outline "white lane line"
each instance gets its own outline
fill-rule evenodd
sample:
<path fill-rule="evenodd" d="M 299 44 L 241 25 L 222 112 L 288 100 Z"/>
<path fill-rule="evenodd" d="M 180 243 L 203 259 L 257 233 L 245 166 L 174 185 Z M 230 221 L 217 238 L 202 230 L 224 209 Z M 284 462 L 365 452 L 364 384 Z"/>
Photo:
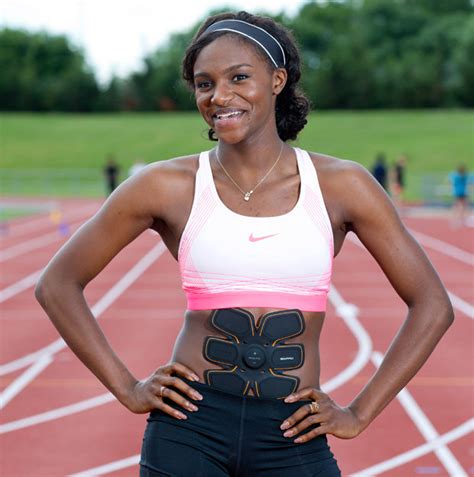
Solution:
<path fill-rule="evenodd" d="M 70 415 L 100 406 L 107 403 L 116 401 L 116 398 L 110 393 L 107 393 L 88 399 L 69 405 L 38 414 L 0 425 L 0 434 L 6 433 L 29 427 Z"/>
<path fill-rule="evenodd" d="M 431 422 L 415 400 L 405 387 L 398 393 L 397 398 L 400 402 L 402 406 L 427 442 L 433 441 L 441 436 L 438 433 Z M 433 451 L 451 476 L 462 477 L 468 477 L 468 475 L 464 470 L 459 462 L 448 447 L 445 444 L 434 447 Z M 371 358 L 376 367 L 379 368 L 383 360 L 383 355 L 375 350 Z"/>
<path fill-rule="evenodd" d="M 139 277 L 163 254 L 166 248 L 163 242 L 161 241 L 127 272 L 91 309 L 93 314 L 98 317 Z M 41 349 L 36 352 L 0 366 L 0 375 L 6 374 L 16 369 L 20 369 L 33 363 L 45 356 L 51 356 L 60 350 L 66 347 L 66 343 L 60 338 L 47 346 Z M 21 375 L 8 386 L 16 386 L 16 381 L 23 379 Z"/>
<path fill-rule="evenodd" d="M 23 242 L 0 251 L 0 263 L 1 263 L 18 256 L 32 251 L 46 246 L 50 244 L 66 238 L 65 236 L 61 234 L 59 230 L 55 230 L 55 231 Z M 83 223 L 83 221 L 78 221 L 67 225 L 72 231 L 79 225 Z"/>
<path fill-rule="evenodd" d="M 70 474 L 69 477 L 93 477 L 103 475 L 112 472 L 120 470 L 133 466 L 138 465 L 140 457 L 140 455 L 135 455 L 130 457 L 97 467 L 86 470 L 79 473 L 74 474 Z"/>
<path fill-rule="evenodd" d="M 448 294 L 452 304 L 454 308 L 455 308 L 468 316 L 469 318 L 474 319 L 474 306 L 470 305 L 470 304 L 451 292 L 447 291 Z"/>
<path fill-rule="evenodd" d="M 411 232 L 421 244 L 427 247 L 437 251 L 445 255 L 449 256 L 469 265 L 474 265 L 474 255 L 448 243 L 414 230 L 410 230 Z"/>
<path fill-rule="evenodd" d="M 350 365 L 337 375 L 322 385 L 324 392 L 329 393 L 333 391 L 337 388 L 357 375 L 365 366 L 370 359 L 370 355 L 372 350 L 372 342 L 369 335 L 359 322 L 357 318 L 359 311 L 355 305 L 347 303 L 342 297 L 335 287 L 332 285 L 329 292 L 329 300 L 335 308 L 337 315 L 342 318 L 346 325 L 354 335 L 358 343 L 358 350 L 357 355 Z"/>
<path fill-rule="evenodd" d="M 34 272 L 20 280 L 7 287 L 0 291 L 0 304 L 7 300 L 29 288 L 35 285 L 43 269 L 41 269 Z M 156 236 L 156 232 L 152 233 Z"/>
<path fill-rule="evenodd" d="M 30 365 L 40 359 L 44 355 L 52 354 L 52 355 L 61 350 L 65 347 L 65 342 L 60 338 L 55 341 L 51 343 L 43 348 L 33 353 L 29 354 L 5 364 L 0 366 L 0 376 L 6 375 Z"/>
<path fill-rule="evenodd" d="M 352 477 L 372 477 L 410 462 L 432 452 L 436 449 L 457 440 L 474 431 L 474 419 L 471 418 L 459 426 L 444 434 L 439 437 L 385 461 L 352 474 Z"/>
<path fill-rule="evenodd" d="M 41 269 L 34 272 L 20 280 L 5 288 L 0 291 L 0 304 L 7 300 L 29 288 L 35 285 L 43 269 Z"/>
<path fill-rule="evenodd" d="M 454 308 L 458 310 L 465 314 L 472 319 L 474 319 L 474 307 L 450 291 L 446 289 L 449 297 Z M 363 249 L 367 250 L 357 236 L 351 234 L 347 236 L 348 240 Z"/>
<path fill-rule="evenodd" d="M 27 233 L 31 231 L 37 231 L 53 227 L 48 213 L 41 217 L 33 219 L 27 223 L 15 224 L 14 223 L 10 224 L 11 230 L 8 235 L 8 237 L 13 236 L 17 237 L 23 233 Z M 100 206 L 99 204 L 89 204 L 89 205 L 77 207 L 71 211 L 67 211 L 62 214 L 63 217 L 70 221 L 82 216 L 86 219 L 98 210 Z M 57 209 L 61 210 L 61 207 L 53 204 L 51 207 L 51 211 Z"/>
<path fill-rule="evenodd" d="M 53 360 L 52 355 L 44 355 L 33 364 L 18 378 L 9 385 L 4 391 L 0 393 L 0 409 L 3 409 L 6 405 L 11 400 L 18 394 L 48 366 Z"/>

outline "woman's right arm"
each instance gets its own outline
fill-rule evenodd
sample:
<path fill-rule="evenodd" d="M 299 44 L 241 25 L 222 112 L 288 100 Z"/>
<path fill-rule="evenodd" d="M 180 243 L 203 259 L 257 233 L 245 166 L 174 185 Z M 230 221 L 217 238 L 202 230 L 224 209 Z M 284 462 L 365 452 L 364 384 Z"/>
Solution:
<path fill-rule="evenodd" d="M 82 226 L 58 252 L 43 271 L 35 290 L 35 296 L 67 344 L 78 357 L 116 397 L 123 404 L 133 412 L 147 412 L 154 408 L 160 408 L 178 417 L 178 413 L 164 403 L 160 396 L 161 385 L 173 385 L 190 394 L 192 390 L 183 382 L 171 376 L 180 375 L 192 380 L 192 371 L 176 363 L 161 368 L 160 379 L 154 374 L 144 381 L 137 380 L 112 349 L 86 302 L 83 292 L 86 286 L 110 261 L 124 247 L 153 224 L 154 219 L 163 215 L 160 208 L 167 205 L 159 197 L 165 197 L 170 182 L 166 172 L 161 173 L 160 168 L 153 166 L 124 183 L 112 194 L 97 214 Z M 184 398 L 178 401 L 188 409 Z"/>

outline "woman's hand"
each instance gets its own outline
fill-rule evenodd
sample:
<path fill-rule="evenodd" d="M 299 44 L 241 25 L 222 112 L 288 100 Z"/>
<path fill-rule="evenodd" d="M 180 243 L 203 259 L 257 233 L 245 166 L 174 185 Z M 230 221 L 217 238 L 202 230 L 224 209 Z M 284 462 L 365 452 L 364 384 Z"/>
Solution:
<path fill-rule="evenodd" d="M 339 438 L 348 439 L 356 437 L 364 428 L 355 413 L 349 408 L 343 408 L 339 406 L 326 394 L 313 388 L 304 388 L 297 392 L 292 394 L 285 398 L 285 402 L 291 403 L 301 400 L 310 400 L 314 402 L 306 404 L 299 408 L 296 412 L 286 419 L 280 427 L 284 432 L 284 437 L 292 437 L 297 435 L 311 426 L 319 423 L 319 426 L 306 433 L 299 436 L 294 442 L 297 443 L 304 443 L 320 435 L 327 434 L 331 434 Z"/>
<path fill-rule="evenodd" d="M 186 415 L 165 403 L 163 398 L 173 401 L 181 407 L 191 412 L 199 410 L 195 405 L 176 391 L 177 390 L 195 400 L 202 400 L 202 395 L 185 383 L 179 376 L 183 377 L 191 381 L 199 381 L 198 376 L 190 369 L 179 363 L 171 363 L 157 369 L 152 375 L 145 380 L 137 381 L 129 396 L 125 404 L 128 409 L 135 413 L 147 413 L 154 409 L 158 409 L 178 419 L 187 419 Z"/>

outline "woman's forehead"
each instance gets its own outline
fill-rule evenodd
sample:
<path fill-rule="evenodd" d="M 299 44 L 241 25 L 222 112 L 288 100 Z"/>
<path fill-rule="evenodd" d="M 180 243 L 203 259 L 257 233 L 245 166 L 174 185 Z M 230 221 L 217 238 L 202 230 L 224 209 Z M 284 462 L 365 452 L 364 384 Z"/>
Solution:
<path fill-rule="evenodd" d="M 260 67 L 265 66 L 266 60 L 263 55 L 256 51 L 257 48 L 244 39 L 232 33 L 228 33 L 217 38 L 209 44 L 204 47 L 199 53 L 194 64 L 194 73 L 203 70 L 214 69 L 228 66 L 236 64 L 247 64 L 254 67 Z"/>

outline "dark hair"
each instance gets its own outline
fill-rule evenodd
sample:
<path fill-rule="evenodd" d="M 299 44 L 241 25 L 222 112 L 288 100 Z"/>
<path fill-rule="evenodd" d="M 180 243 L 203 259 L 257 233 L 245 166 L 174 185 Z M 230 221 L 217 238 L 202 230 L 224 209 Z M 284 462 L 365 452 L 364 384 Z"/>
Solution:
<path fill-rule="evenodd" d="M 285 86 L 278 96 L 276 102 L 276 122 L 278 134 L 283 141 L 295 139 L 307 122 L 306 117 L 310 108 L 309 101 L 299 89 L 297 85 L 301 75 L 300 58 L 295 39 L 289 31 L 269 17 L 258 16 L 242 11 L 237 13 L 224 13 L 209 17 L 199 29 L 185 53 L 182 65 L 182 71 L 183 77 L 190 87 L 194 89 L 193 71 L 195 62 L 201 50 L 217 38 L 226 34 L 235 34 L 224 31 L 218 31 L 203 35 L 206 29 L 212 24 L 218 21 L 230 19 L 242 20 L 262 28 L 278 40 L 284 50 L 287 61 L 285 66 L 288 78 Z M 244 41 L 248 42 L 265 60 L 271 69 L 276 68 L 266 54 L 256 45 L 251 41 L 239 36 Z M 214 130 L 210 128 L 208 134 L 210 140 L 216 140 Z"/>

